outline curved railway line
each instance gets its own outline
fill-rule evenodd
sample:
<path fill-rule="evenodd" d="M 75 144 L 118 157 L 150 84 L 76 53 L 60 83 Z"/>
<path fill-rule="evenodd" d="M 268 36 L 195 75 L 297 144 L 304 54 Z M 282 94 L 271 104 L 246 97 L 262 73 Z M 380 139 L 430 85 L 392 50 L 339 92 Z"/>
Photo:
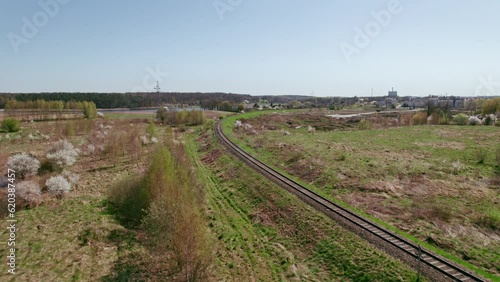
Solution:
<path fill-rule="evenodd" d="M 427 277 L 434 281 L 489 281 L 466 269 L 442 257 L 422 248 L 418 245 L 395 233 L 319 195 L 263 163 L 242 149 L 230 140 L 222 131 L 221 122 L 217 122 L 215 130 L 215 133 L 225 146 L 236 156 L 250 166 L 283 188 L 294 194 L 306 203 L 323 212 L 345 227 L 386 252 L 404 261 L 411 266 L 421 272 Z"/>

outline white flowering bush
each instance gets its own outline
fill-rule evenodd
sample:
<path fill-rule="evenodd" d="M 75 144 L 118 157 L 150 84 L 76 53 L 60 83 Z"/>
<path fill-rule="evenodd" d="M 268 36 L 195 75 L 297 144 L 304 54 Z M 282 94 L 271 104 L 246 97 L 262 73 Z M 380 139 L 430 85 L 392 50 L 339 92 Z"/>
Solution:
<path fill-rule="evenodd" d="M 140 136 L 141 143 L 144 145 L 146 145 L 150 143 L 147 137 L 145 136 Z"/>
<path fill-rule="evenodd" d="M 33 175 L 37 173 L 40 166 L 40 162 L 34 157 L 30 155 L 24 153 L 12 156 L 8 160 L 8 167 L 16 172 L 22 180 L 26 176 Z"/>
<path fill-rule="evenodd" d="M 50 178 L 46 181 L 46 185 L 48 189 L 49 192 L 57 195 L 61 195 L 71 190 L 71 185 L 63 176 L 59 175 L 60 176 L 55 176 Z"/>
<path fill-rule="evenodd" d="M 472 116 L 473 117 L 469 117 L 468 122 L 469 125 L 477 125 L 481 124 L 481 120 L 479 118 Z"/>
<path fill-rule="evenodd" d="M 36 203 L 38 200 L 41 194 L 41 190 L 40 188 L 35 182 L 31 181 L 25 181 L 18 183 L 16 186 L 16 192 L 17 196 L 25 201 L 30 204 Z"/>
<path fill-rule="evenodd" d="M 54 143 L 47 153 L 46 156 L 51 162 L 58 166 L 62 168 L 73 165 L 76 161 L 78 155 L 78 151 L 71 143 L 66 140 L 60 140 Z"/>
<path fill-rule="evenodd" d="M 80 177 L 78 174 L 68 171 L 63 171 L 62 175 L 72 184 L 74 185 L 75 184 L 79 181 Z"/>

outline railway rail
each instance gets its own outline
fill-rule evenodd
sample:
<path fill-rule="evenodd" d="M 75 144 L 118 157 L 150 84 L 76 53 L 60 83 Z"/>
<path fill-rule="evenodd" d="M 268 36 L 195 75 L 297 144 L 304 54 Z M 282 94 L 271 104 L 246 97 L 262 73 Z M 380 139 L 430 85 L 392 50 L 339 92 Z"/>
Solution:
<path fill-rule="evenodd" d="M 416 269 L 430 279 L 438 281 L 489 281 L 466 269 L 430 251 L 425 249 L 401 236 L 333 202 L 310 190 L 260 161 L 242 149 L 228 138 L 223 132 L 220 121 L 215 127 L 215 133 L 225 146 L 236 156 L 262 174 L 315 208 L 323 212 L 344 226 L 390 254 L 401 259 Z"/>

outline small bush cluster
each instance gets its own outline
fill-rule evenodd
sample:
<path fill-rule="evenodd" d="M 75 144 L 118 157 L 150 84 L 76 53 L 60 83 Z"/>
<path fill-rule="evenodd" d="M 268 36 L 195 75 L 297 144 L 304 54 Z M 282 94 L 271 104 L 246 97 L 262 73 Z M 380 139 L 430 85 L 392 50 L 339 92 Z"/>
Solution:
<path fill-rule="evenodd" d="M 480 216 L 476 222 L 478 225 L 495 230 L 500 230 L 500 210 L 496 209 L 490 209 Z"/>
<path fill-rule="evenodd" d="M 485 163 L 488 156 L 488 150 L 484 148 L 478 148 L 475 152 L 476 159 L 478 164 L 483 164 Z"/>
<path fill-rule="evenodd" d="M 66 140 L 60 140 L 51 146 L 46 155 L 47 159 L 53 163 L 57 167 L 62 169 L 62 168 L 73 165 L 76 161 L 78 154 L 78 150 L 74 147 L 72 143 L 71 143 Z"/>
<path fill-rule="evenodd" d="M 474 116 L 470 116 L 472 117 L 469 117 L 468 122 L 468 124 L 473 126 L 478 125 L 482 124 L 481 123 L 481 120 L 478 118 Z"/>
<path fill-rule="evenodd" d="M 454 122 L 458 125 L 466 125 L 468 122 L 468 116 L 464 114 L 460 113 L 461 114 L 456 115 L 453 119 Z"/>
<path fill-rule="evenodd" d="M 45 183 L 49 192 L 57 196 L 61 196 L 71 190 L 71 185 L 63 176 L 59 175 L 58 176 L 54 176 L 48 179 Z"/>
<path fill-rule="evenodd" d="M 253 126 L 247 123 L 244 123 L 240 120 L 236 120 L 234 124 L 234 128 L 238 130 L 241 129 L 246 132 L 250 134 L 255 134 L 257 133 Z"/>
<path fill-rule="evenodd" d="M 26 176 L 35 175 L 38 171 L 40 167 L 40 162 L 34 157 L 30 155 L 22 153 L 24 154 L 20 154 L 12 156 L 8 159 L 8 167 L 16 172 L 19 176 L 19 178 L 24 179 Z"/>
<path fill-rule="evenodd" d="M 412 121 L 414 125 L 423 125 L 427 123 L 427 114 L 424 112 L 418 112 L 414 114 L 412 118 Z"/>
<path fill-rule="evenodd" d="M 18 132 L 20 129 L 20 124 L 19 120 L 12 118 L 7 118 L 3 120 L 0 127 L 0 130 L 6 132 Z"/>
<path fill-rule="evenodd" d="M 31 207 L 37 205 L 41 195 L 41 190 L 39 186 L 33 181 L 25 181 L 18 183 L 16 186 L 16 194 L 20 199 L 24 200 L 27 206 Z"/>
<path fill-rule="evenodd" d="M 189 110 L 175 111 L 170 111 L 164 108 L 159 108 L 156 113 L 156 119 L 160 121 L 163 124 L 168 124 L 176 126 L 177 125 L 183 124 L 192 126 L 197 125 L 201 125 L 205 123 L 205 116 L 203 111 L 198 110 L 194 110 L 188 111 Z"/>
<path fill-rule="evenodd" d="M 363 119 L 359 122 L 358 127 L 358 129 L 363 130 L 367 130 L 372 129 L 373 125 L 369 120 Z"/>

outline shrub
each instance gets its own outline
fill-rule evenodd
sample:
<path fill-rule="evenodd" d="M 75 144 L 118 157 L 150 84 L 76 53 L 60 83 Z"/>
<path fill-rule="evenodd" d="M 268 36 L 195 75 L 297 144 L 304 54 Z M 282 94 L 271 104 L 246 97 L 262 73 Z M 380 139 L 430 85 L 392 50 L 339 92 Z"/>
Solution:
<path fill-rule="evenodd" d="M 158 136 L 155 124 L 153 123 L 149 123 L 146 129 L 146 132 L 149 138 L 157 137 Z"/>
<path fill-rule="evenodd" d="M 19 120 L 11 118 L 7 118 L 3 120 L 0 127 L 1 130 L 7 132 L 18 132 L 20 129 L 20 124 Z"/>
<path fill-rule="evenodd" d="M 48 160 L 46 159 L 42 159 L 40 167 L 38 171 L 39 174 L 43 174 L 53 172 L 55 171 L 53 164 Z"/>
<path fill-rule="evenodd" d="M 486 160 L 488 155 L 488 151 L 484 148 L 480 148 L 475 151 L 475 154 L 477 161 L 478 164 L 484 164 Z"/>
<path fill-rule="evenodd" d="M 460 113 L 461 114 L 456 115 L 453 120 L 457 125 L 466 125 L 468 121 L 468 116 L 464 114 Z"/>
<path fill-rule="evenodd" d="M 30 155 L 26 154 L 20 154 L 12 156 L 8 160 L 8 167 L 13 170 L 18 174 L 20 179 L 24 179 L 25 176 L 33 175 L 37 173 L 40 167 L 40 163 L 37 159 Z"/>
<path fill-rule="evenodd" d="M 55 176 L 50 178 L 46 181 L 46 185 L 50 193 L 60 196 L 70 191 L 71 190 L 71 186 L 70 184 L 63 176 L 59 175 L 60 176 Z"/>
<path fill-rule="evenodd" d="M 493 230 L 500 230 L 500 210 L 496 209 L 491 209 L 487 211 L 477 220 L 477 224 L 481 226 L 489 228 Z"/>
<path fill-rule="evenodd" d="M 17 196 L 23 200 L 30 206 L 36 205 L 38 201 L 41 194 L 41 192 L 40 188 L 35 182 L 31 181 L 25 181 L 18 183 L 16 186 L 16 192 Z"/>
<path fill-rule="evenodd" d="M 68 121 L 66 124 L 66 128 L 64 132 L 66 136 L 75 136 L 75 125 L 73 121 Z"/>
<path fill-rule="evenodd" d="M 108 190 L 108 199 L 109 201 L 115 209 L 118 217 L 125 225 L 133 227 L 139 225 L 147 210 L 149 205 L 149 200 L 147 196 L 143 179 L 135 174 L 121 179 L 112 185 Z"/>
<path fill-rule="evenodd" d="M 60 168 L 64 168 L 64 167 L 73 165 L 76 161 L 76 157 L 78 156 L 78 152 L 72 144 L 66 140 L 60 140 L 51 146 L 46 155 L 47 159 L 49 159 L 52 163 L 56 165 Z"/>
<path fill-rule="evenodd" d="M 479 118 L 472 116 L 470 118 L 469 116 L 468 123 L 468 124 L 473 126 L 481 124 L 481 120 Z"/>
<path fill-rule="evenodd" d="M 363 119 L 359 122 L 358 127 L 361 130 L 367 130 L 372 129 L 372 123 L 369 121 L 365 119 Z"/>
<path fill-rule="evenodd" d="M 414 125 L 422 125 L 427 123 L 427 114 L 424 112 L 418 112 L 414 114 L 412 120 Z"/>
<path fill-rule="evenodd" d="M 74 185 L 75 184 L 79 181 L 80 177 L 78 174 L 68 171 L 63 171 L 62 175 L 70 182 L 70 184 Z"/>
<path fill-rule="evenodd" d="M 489 125 L 493 125 L 495 121 L 492 117 L 491 115 L 488 115 L 484 118 L 483 123 L 483 124 L 488 126 Z"/>

